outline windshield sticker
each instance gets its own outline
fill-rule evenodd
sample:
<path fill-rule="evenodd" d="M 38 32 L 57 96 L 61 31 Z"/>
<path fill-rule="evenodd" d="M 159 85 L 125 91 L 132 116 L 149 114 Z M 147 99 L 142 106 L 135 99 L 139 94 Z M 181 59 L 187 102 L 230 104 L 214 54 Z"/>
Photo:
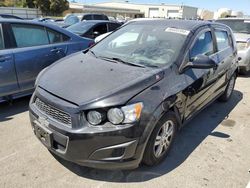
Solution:
<path fill-rule="evenodd" d="M 250 23 L 250 20 L 244 20 L 244 23 Z"/>
<path fill-rule="evenodd" d="M 169 28 L 165 29 L 165 32 L 169 32 L 176 33 L 184 35 L 188 35 L 190 32 L 190 31 L 182 29 L 174 28 L 167 27 Z"/>

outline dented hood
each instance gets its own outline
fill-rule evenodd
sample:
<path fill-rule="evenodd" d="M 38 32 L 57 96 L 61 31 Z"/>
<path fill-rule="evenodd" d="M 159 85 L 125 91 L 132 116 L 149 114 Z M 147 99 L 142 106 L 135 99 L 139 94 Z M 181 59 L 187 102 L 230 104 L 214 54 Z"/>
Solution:
<path fill-rule="evenodd" d="M 39 79 L 38 85 L 49 93 L 71 102 L 79 106 L 91 108 L 116 105 L 126 103 L 129 99 L 148 87 L 160 80 L 163 76 L 163 72 L 158 69 L 146 68 L 139 67 L 118 63 L 108 61 L 97 58 L 91 55 L 85 54 L 81 52 L 69 57 L 67 57 L 48 68 Z M 96 105 L 89 105 L 94 103 Z"/>

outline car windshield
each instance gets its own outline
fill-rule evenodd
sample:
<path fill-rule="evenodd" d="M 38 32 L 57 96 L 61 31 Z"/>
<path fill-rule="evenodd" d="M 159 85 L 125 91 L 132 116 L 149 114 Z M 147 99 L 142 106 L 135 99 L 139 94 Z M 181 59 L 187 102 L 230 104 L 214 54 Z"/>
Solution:
<path fill-rule="evenodd" d="M 179 55 L 187 36 L 186 34 L 181 32 L 183 30 L 173 29 L 167 29 L 172 27 L 160 25 L 157 26 L 146 23 L 132 23 L 123 27 L 110 35 L 100 42 L 95 45 L 91 50 L 97 57 L 103 57 L 111 59 L 119 59 L 120 61 L 132 63 L 134 64 L 152 67 L 160 67 L 173 64 L 176 60 Z"/>
<path fill-rule="evenodd" d="M 242 20 L 219 20 L 216 22 L 222 23 L 230 27 L 233 31 L 233 32 L 238 33 L 245 33 L 250 34 L 250 21 Z"/>
<path fill-rule="evenodd" d="M 83 21 L 85 22 L 81 22 L 68 27 L 67 30 L 79 35 L 81 35 L 88 31 L 94 24 L 95 23 L 90 23 Z"/>

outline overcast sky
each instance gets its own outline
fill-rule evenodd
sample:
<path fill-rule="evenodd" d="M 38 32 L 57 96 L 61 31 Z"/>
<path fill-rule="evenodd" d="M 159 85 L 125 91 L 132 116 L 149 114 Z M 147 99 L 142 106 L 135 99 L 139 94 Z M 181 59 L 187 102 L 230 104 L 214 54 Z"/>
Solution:
<path fill-rule="evenodd" d="M 143 3 L 158 4 L 162 3 L 177 4 L 183 4 L 197 7 L 199 8 L 203 8 L 215 11 L 220 8 L 229 8 L 238 11 L 242 11 L 246 14 L 250 15 L 250 0 L 131 0 L 128 2 L 135 3 Z M 100 2 L 109 2 L 111 1 L 115 2 L 119 2 L 119 0 L 74 0 L 78 2 L 92 4 Z"/>

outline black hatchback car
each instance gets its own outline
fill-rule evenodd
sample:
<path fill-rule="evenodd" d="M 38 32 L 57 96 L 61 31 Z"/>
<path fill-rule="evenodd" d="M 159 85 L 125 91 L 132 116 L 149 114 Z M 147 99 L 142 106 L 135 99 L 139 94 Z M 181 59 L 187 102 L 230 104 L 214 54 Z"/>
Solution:
<path fill-rule="evenodd" d="M 90 49 L 65 58 L 52 65 L 41 73 L 37 78 L 36 89 L 30 102 L 30 119 L 35 134 L 44 145 L 53 153 L 65 159 L 81 165 L 97 168 L 113 169 L 136 168 L 142 162 L 148 165 L 156 165 L 166 157 L 177 131 L 198 112 L 215 100 L 228 101 L 233 91 L 238 70 L 238 65 L 236 45 L 232 32 L 227 26 L 220 24 L 200 21 L 174 20 L 146 20 L 138 22 L 131 22 L 113 33 L 94 46 Z"/>

